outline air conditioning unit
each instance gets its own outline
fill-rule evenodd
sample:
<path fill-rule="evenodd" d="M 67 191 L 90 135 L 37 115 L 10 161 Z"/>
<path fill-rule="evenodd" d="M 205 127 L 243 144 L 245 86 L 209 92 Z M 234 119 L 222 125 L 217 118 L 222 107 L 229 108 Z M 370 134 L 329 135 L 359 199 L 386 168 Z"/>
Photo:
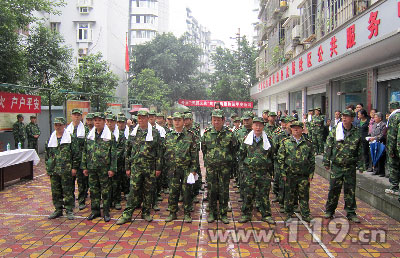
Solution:
<path fill-rule="evenodd" d="M 87 54 L 87 48 L 79 48 L 78 51 L 79 56 L 86 56 Z"/>
<path fill-rule="evenodd" d="M 292 32 L 292 38 L 293 40 L 296 39 L 298 40 L 300 37 L 301 28 L 300 25 L 297 25 L 293 27 Z"/>

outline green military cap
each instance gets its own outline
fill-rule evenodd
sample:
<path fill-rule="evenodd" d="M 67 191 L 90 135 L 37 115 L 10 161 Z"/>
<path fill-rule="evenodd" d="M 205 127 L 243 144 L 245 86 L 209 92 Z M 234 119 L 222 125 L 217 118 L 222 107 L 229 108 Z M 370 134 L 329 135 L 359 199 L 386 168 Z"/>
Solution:
<path fill-rule="evenodd" d="M 59 124 L 63 124 L 63 125 L 67 123 L 64 117 L 57 117 L 55 118 L 54 119 L 54 123 L 53 121 L 54 124 L 58 123 Z"/>
<path fill-rule="evenodd" d="M 320 107 L 316 107 L 316 108 L 313 109 L 316 110 L 317 110 L 321 112 L 321 108 Z"/>
<path fill-rule="evenodd" d="M 37 116 L 35 115 L 31 115 L 30 118 L 37 118 Z"/>
<path fill-rule="evenodd" d="M 241 118 L 239 116 L 235 116 L 232 120 L 235 121 L 241 121 Z"/>
<path fill-rule="evenodd" d="M 242 119 L 249 119 L 253 118 L 252 113 L 248 111 L 247 111 L 243 113 Z"/>
<path fill-rule="evenodd" d="M 23 115 L 22 114 L 18 114 L 17 117 L 18 118 L 23 117 Z"/>
<path fill-rule="evenodd" d="M 355 117 L 355 112 L 351 110 L 347 110 L 347 109 L 343 111 L 342 114 L 343 115 L 348 116 Z"/>
<path fill-rule="evenodd" d="M 176 118 L 184 118 L 184 115 L 183 114 L 179 112 L 175 112 L 172 117 L 173 119 Z"/>
<path fill-rule="evenodd" d="M 192 119 L 193 117 L 192 113 L 185 113 L 183 117 L 185 118 L 183 119 Z"/>
<path fill-rule="evenodd" d="M 106 116 L 112 113 L 113 112 L 107 111 L 105 111 L 104 114 Z"/>
<path fill-rule="evenodd" d="M 400 107 L 400 103 L 396 101 L 393 101 L 389 103 L 389 108 L 392 109 L 398 109 Z"/>
<path fill-rule="evenodd" d="M 127 118 L 123 115 L 119 115 L 117 118 L 117 122 L 126 122 Z"/>
<path fill-rule="evenodd" d="M 86 119 L 93 119 L 94 117 L 94 113 L 89 113 L 86 115 Z"/>
<path fill-rule="evenodd" d="M 286 116 L 282 116 L 280 119 L 281 122 L 285 122 L 286 123 L 287 116 L 286 118 Z"/>
<path fill-rule="evenodd" d="M 139 110 L 137 114 L 137 116 L 148 116 L 149 114 L 150 113 L 146 110 Z"/>
<path fill-rule="evenodd" d="M 291 125 L 289 126 L 291 127 L 298 126 L 302 128 L 304 127 L 304 126 L 303 122 L 299 121 L 293 121 Z"/>
<path fill-rule="evenodd" d="M 311 108 L 307 110 L 309 111 L 307 112 L 311 112 L 315 110 Z"/>
<path fill-rule="evenodd" d="M 263 110 L 262 114 L 263 113 L 264 115 L 264 113 L 268 114 L 269 112 L 269 110 Z"/>
<path fill-rule="evenodd" d="M 270 112 L 269 111 L 268 116 L 276 116 L 278 115 L 274 112 Z"/>
<path fill-rule="evenodd" d="M 150 110 L 148 113 L 148 115 L 156 115 L 156 112 L 154 110 Z"/>
<path fill-rule="evenodd" d="M 161 113 L 157 113 L 156 115 L 157 117 L 161 117 L 165 118 L 165 115 L 164 114 L 160 112 Z"/>
<path fill-rule="evenodd" d="M 260 117 L 254 117 L 253 120 L 253 124 L 255 122 L 259 122 L 263 124 L 264 124 L 264 120 Z"/>
<path fill-rule="evenodd" d="M 126 115 L 122 112 L 120 112 L 116 115 L 119 116 L 124 116 Z"/>
<path fill-rule="evenodd" d="M 237 117 L 239 116 L 235 113 L 234 112 L 231 116 L 232 119 Z"/>
<path fill-rule="evenodd" d="M 173 119 L 172 115 L 170 115 L 166 118 L 169 119 Z"/>
<path fill-rule="evenodd" d="M 215 117 L 222 117 L 220 118 L 224 117 L 224 113 L 223 111 L 218 109 L 214 109 L 212 112 L 212 116 Z"/>
<path fill-rule="evenodd" d="M 137 116 L 133 115 L 131 119 L 132 120 L 137 120 Z"/>
<path fill-rule="evenodd" d="M 117 116 L 113 114 L 108 114 L 106 117 L 107 120 L 112 120 L 116 121 L 117 120 Z"/>
<path fill-rule="evenodd" d="M 192 113 L 191 109 L 188 109 L 184 111 L 183 114 L 185 114 Z"/>
<path fill-rule="evenodd" d="M 82 115 L 82 110 L 80 109 L 74 108 L 73 110 L 72 108 L 71 114 L 73 114 L 77 113 Z"/>
<path fill-rule="evenodd" d="M 106 116 L 105 115 L 103 112 L 95 112 L 93 116 L 93 118 L 98 118 L 105 119 Z"/>
<path fill-rule="evenodd" d="M 296 120 L 295 117 L 291 116 L 286 116 L 286 118 L 285 122 L 287 123 L 292 122 Z"/>

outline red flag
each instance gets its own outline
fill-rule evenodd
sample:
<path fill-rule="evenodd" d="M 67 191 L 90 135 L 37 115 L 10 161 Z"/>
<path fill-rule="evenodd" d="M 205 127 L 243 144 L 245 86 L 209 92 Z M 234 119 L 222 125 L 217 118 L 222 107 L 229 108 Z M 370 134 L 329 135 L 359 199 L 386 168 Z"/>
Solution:
<path fill-rule="evenodd" d="M 125 61 L 125 68 L 126 72 L 129 72 L 129 53 L 128 46 L 127 35 L 126 38 L 126 46 Z"/>

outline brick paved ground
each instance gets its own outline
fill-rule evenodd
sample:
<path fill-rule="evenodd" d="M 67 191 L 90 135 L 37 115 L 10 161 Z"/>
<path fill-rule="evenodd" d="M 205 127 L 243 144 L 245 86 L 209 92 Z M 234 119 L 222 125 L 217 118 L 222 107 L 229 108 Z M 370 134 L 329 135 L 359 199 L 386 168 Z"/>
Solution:
<path fill-rule="evenodd" d="M 114 224 L 122 211 L 111 210 L 112 221 L 106 224 L 101 218 L 89 222 L 84 218 L 89 215 L 90 210 L 76 211 L 76 219 L 70 222 L 65 217 L 49 221 L 47 217 L 53 210 L 48 176 L 45 173 L 43 161 L 35 168 L 35 179 L 10 186 L 0 193 L 0 257 L 152 257 L 305 257 L 400 257 L 400 223 L 358 200 L 358 214 L 362 220 L 361 224 L 347 224 L 344 215 L 342 197 L 336 220 L 331 222 L 321 219 L 328 189 L 328 181 L 316 175 L 312 184 L 310 205 L 312 214 L 317 222 L 311 229 L 300 222 L 298 226 L 293 225 L 289 230 L 282 222 L 284 217 L 279 211 L 277 204 L 272 204 L 273 217 L 278 223 L 274 227 L 260 221 L 260 216 L 255 214 L 256 221 L 245 224 L 238 223 L 240 216 L 240 205 L 237 201 L 238 196 L 235 192 L 232 183 L 230 194 L 233 211 L 229 215 L 231 222 L 227 225 L 220 223 L 207 224 L 206 202 L 200 202 L 195 207 L 192 224 L 183 223 L 183 211 L 178 214 L 179 220 L 167 224 L 163 221 L 168 215 L 167 208 L 167 195 L 161 205 L 161 211 L 154 213 L 154 221 L 150 223 L 143 221 L 138 210 L 134 214 L 133 223 L 120 226 Z M 265 232 L 266 237 L 271 229 L 271 241 L 258 241 L 253 237 L 248 241 L 236 242 L 233 236 L 225 241 L 213 241 L 212 237 L 215 230 L 232 230 L 239 232 L 244 229 L 248 232 L 254 231 L 258 234 Z M 369 232 L 377 232 L 378 229 L 385 233 L 386 238 L 384 242 L 368 242 Z M 213 230 L 210 234 L 208 230 Z"/>

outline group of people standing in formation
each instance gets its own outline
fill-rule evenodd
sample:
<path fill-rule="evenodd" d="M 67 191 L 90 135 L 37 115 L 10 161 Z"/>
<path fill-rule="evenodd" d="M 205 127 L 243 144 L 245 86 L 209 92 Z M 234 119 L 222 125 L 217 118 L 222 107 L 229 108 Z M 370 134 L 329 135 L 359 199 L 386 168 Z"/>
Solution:
<path fill-rule="evenodd" d="M 89 113 L 86 117 L 86 126 L 82 122 L 82 110 L 72 109 L 72 121 L 68 126 L 64 117 L 54 118 L 54 131 L 46 143 L 46 156 L 45 161 L 47 172 L 50 177 L 52 197 L 55 210 L 48 218 L 52 219 L 62 216 L 64 208 L 68 219 L 74 219 L 75 195 L 75 180 L 78 185 L 78 202 L 80 211 L 86 208 L 86 199 L 90 189 L 91 213 L 87 219 L 91 220 L 102 215 L 106 222 L 110 221 L 110 208 L 121 210 L 122 192 L 127 201 L 124 211 L 116 224 L 130 223 L 134 209 L 141 208 L 141 217 L 148 222 L 152 221 L 151 210 L 159 211 L 158 202 L 163 200 L 161 192 L 168 194 L 168 209 L 170 213 L 165 222 L 177 220 L 178 203 L 183 200 L 184 221 L 190 224 L 193 204 L 199 202 L 198 194 L 206 181 L 208 190 L 205 199 L 209 200 L 207 221 L 211 223 L 218 220 L 229 224 L 227 213 L 231 210 L 229 191 L 230 180 L 234 179 L 240 198 L 242 215 L 239 222 L 244 223 L 251 221 L 254 207 L 261 213 L 262 220 L 271 224 L 276 223 L 271 215 L 270 192 L 274 195 L 272 202 L 278 202 L 282 213 L 286 214 L 285 222 L 291 222 L 295 212 L 299 212 L 303 221 L 308 222 L 312 220 L 309 207 L 309 191 L 315 168 L 315 155 L 323 154 L 323 164 L 331 173 L 329 190 L 324 217 L 330 220 L 335 214 L 342 187 L 344 187 L 345 210 L 349 221 L 360 223 L 356 213 L 355 189 L 356 185 L 356 170 L 364 171 L 366 167 L 363 137 L 359 126 L 354 125 L 356 113 L 351 108 L 335 113 L 335 122 L 324 141 L 322 131 L 326 121 L 319 108 L 310 111 L 301 123 L 295 115 L 280 116 L 277 123 L 275 113 L 264 110 L 261 118 L 248 111 L 241 116 L 231 115 L 232 127 L 225 126 L 226 120 L 223 110 L 216 108 L 211 113 L 211 124 L 200 134 L 200 125 L 194 121 L 190 110 L 183 113 L 177 112 L 167 118 L 161 113 L 143 110 L 138 111 L 136 124 L 132 125 L 122 113 L 115 115 L 101 112 Z M 392 101 L 389 105 L 391 114 L 388 121 L 387 142 L 388 162 L 393 192 L 398 191 L 400 174 L 399 164 L 400 134 L 400 104 Z M 203 155 L 206 178 L 202 178 L 199 157 L 200 150 Z M 381 135 L 374 135 L 376 141 Z M 41 134 L 31 129 L 35 135 Z M 379 127 L 381 121 L 377 119 Z"/>

